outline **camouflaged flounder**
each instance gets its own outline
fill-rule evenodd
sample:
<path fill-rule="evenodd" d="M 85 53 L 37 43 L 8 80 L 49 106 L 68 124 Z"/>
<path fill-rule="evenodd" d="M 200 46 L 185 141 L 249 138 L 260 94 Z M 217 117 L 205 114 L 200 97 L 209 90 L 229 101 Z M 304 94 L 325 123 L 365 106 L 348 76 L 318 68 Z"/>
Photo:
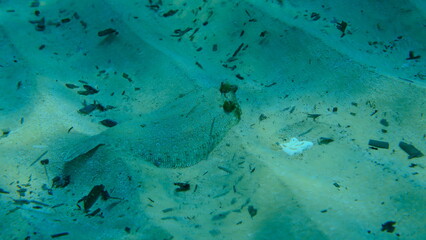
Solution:
<path fill-rule="evenodd" d="M 70 161 L 102 144 L 117 151 L 129 152 L 142 160 L 148 161 L 159 167 L 174 168 L 189 167 L 207 158 L 209 154 L 223 138 L 231 128 L 239 122 L 241 111 L 235 96 L 235 91 L 223 95 L 218 89 L 209 89 L 203 91 L 189 94 L 177 100 L 172 104 L 136 119 L 118 125 L 77 145 L 65 153 L 63 157 L 64 161 Z"/>

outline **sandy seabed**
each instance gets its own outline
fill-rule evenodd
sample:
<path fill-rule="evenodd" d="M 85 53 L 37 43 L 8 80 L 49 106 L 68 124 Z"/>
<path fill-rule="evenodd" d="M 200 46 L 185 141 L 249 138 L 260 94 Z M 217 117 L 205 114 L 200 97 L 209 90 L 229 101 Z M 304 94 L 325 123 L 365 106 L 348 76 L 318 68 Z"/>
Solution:
<path fill-rule="evenodd" d="M 265 1 L 261 0 L 233 1 L 202 0 L 190 1 L 155 0 L 23 1 L 0 0 L 0 207 L 0 239 L 9 239 L 358 239 L 426 239 L 426 182 L 425 157 L 420 154 L 411 158 L 399 145 L 403 142 L 426 154 L 426 57 L 425 2 L 420 0 L 358 1 Z M 227 131 L 205 160 L 187 168 L 160 168 L 137 155 L 147 146 L 125 143 L 136 130 L 125 124 L 142 118 L 139 127 L 143 127 L 145 118 L 160 109 L 166 109 L 184 96 L 213 89 L 219 90 L 222 82 L 238 86 L 237 97 L 242 113 L 240 122 Z M 315 144 L 301 154 L 289 156 L 278 146 L 294 137 Z M 106 119 L 113 120 L 123 131 L 108 135 L 108 144 L 92 151 L 97 138 L 110 128 L 99 123 Z M 102 184 L 105 188 L 90 208 L 84 209 L 91 189 Z M 179 135 L 200 123 L 194 121 L 176 126 L 170 136 Z M 188 152 L 203 144 L 189 137 L 180 139 Z M 138 136 L 146 142 L 150 139 L 167 139 L 167 135 L 151 133 Z M 189 113 L 199 105 L 195 102 L 181 105 L 181 113 Z M 389 143 L 388 149 L 368 145 L 371 139 Z M 92 104 L 96 107 L 85 114 L 77 111 Z M 64 153 L 74 152 L 77 158 L 65 159 Z M 61 181 L 51 182 L 61 176 Z"/>

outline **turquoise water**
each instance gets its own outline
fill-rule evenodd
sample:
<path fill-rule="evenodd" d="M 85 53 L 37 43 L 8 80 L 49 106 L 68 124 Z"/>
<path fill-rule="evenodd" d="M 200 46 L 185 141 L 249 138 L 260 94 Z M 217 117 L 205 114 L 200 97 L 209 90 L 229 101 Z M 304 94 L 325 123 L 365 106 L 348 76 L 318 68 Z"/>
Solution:
<path fill-rule="evenodd" d="M 418 0 L 402 1 L 264 1 L 258 0 L 236 1 L 199 0 L 191 1 L 154 0 L 138 1 L 11 1 L 0 0 L 0 199 L 1 207 L 0 239 L 369 239 L 426 239 L 426 209 L 425 172 L 426 133 L 425 48 L 425 2 Z"/>

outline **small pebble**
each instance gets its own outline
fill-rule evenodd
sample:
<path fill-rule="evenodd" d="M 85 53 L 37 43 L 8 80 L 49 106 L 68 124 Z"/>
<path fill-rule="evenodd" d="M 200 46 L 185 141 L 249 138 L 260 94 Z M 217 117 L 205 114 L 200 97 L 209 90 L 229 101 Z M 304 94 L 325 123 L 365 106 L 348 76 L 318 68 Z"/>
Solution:
<path fill-rule="evenodd" d="M 66 83 L 68 84 L 65 84 L 66 87 L 71 89 L 78 88 L 78 86 L 74 84 Z"/>
<path fill-rule="evenodd" d="M 113 127 L 117 125 L 117 122 L 109 119 L 105 119 L 105 120 L 100 121 L 101 124 L 107 127 Z"/>
<path fill-rule="evenodd" d="M 389 125 L 388 121 L 385 119 L 381 119 L 380 121 L 380 125 L 381 124 L 386 127 L 390 126 Z"/>
<path fill-rule="evenodd" d="M 97 108 L 97 105 L 95 104 L 90 104 L 78 110 L 79 113 L 84 114 L 89 114 Z"/>

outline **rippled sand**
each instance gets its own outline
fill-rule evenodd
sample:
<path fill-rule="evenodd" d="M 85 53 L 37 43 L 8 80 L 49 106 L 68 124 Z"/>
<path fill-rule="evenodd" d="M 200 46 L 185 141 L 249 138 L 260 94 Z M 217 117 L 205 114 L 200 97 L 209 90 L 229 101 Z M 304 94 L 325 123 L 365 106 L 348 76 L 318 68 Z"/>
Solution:
<path fill-rule="evenodd" d="M 68 233 L 58 239 L 426 239 L 425 157 L 412 158 L 398 145 L 402 140 L 426 154 L 426 125 L 425 2 L 418 0 L 402 1 L 264 1 L 258 0 L 236 1 L 158 1 L 40 1 L 26 2 L 2 0 L 0 6 L 0 170 L 1 239 L 46 239 L 55 234 Z M 78 158 L 67 162 L 60 156 L 78 144 L 109 129 L 98 122 L 108 119 L 124 125 L 172 105 L 180 98 L 196 91 L 219 88 L 222 82 L 238 85 L 237 96 L 242 113 L 240 122 L 230 129 L 206 159 L 191 167 L 174 169 L 160 168 L 138 156 L 131 148 L 121 147 L 127 136 L 123 133 L 108 147 L 100 147 L 94 151 L 82 150 Z M 300 155 L 288 156 L 278 146 L 293 137 L 315 143 Z M 88 211 L 84 212 L 81 199 L 101 183 L 110 197 L 100 197 Z M 70 183 L 64 187 L 52 187 L 52 178 L 70 176 Z M 373 148 L 368 145 L 370 139 L 389 143 L 389 149 Z M 77 111 L 90 104 L 96 106 L 91 113 L 82 114 Z M 199 143 L 189 136 L 184 138 L 189 149 Z M 187 112 L 198 103 L 182 105 L 182 112 Z M 334 140 L 326 144 L 319 144 L 323 138 Z M 189 128 L 201 123 L 192 119 Z M 98 92 L 87 93 L 91 87 Z M 126 133 L 134 133 L 129 126 Z"/>

